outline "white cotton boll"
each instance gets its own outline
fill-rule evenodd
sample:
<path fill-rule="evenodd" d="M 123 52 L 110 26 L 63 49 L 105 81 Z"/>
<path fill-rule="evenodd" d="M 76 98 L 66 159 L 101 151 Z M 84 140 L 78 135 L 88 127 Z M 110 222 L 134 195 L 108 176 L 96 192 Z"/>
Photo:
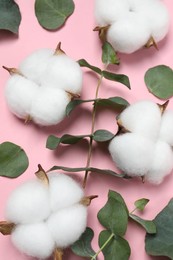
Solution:
<path fill-rule="evenodd" d="M 34 52 L 22 61 L 20 65 L 19 64 L 19 69 L 22 73 L 26 77 L 31 80 L 37 83 L 38 84 L 40 84 L 40 80 L 45 71 L 49 58 L 53 55 L 54 51 L 50 49 L 41 49 Z"/>
<path fill-rule="evenodd" d="M 49 229 L 55 241 L 58 248 L 65 248 L 77 241 L 86 228 L 87 214 L 87 209 L 85 206 L 81 205 L 76 205 L 71 207 L 60 210 L 57 212 L 51 215 L 47 222 L 48 226 Z"/>
<path fill-rule="evenodd" d="M 49 173 L 48 178 L 49 176 L 49 186 L 50 198 L 50 202 L 51 210 L 54 211 L 71 206 L 74 204 L 78 203 L 83 197 L 84 196 L 84 192 L 83 190 L 76 181 L 75 181 L 70 177 L 66 175 L 59 173 L 54 173 Z"/>
<path fill-rule="evenodd" d="M 100 26 L 105 26 L 111 24 L 116 21 L 122 16 L 126 16 L 129 10 L 129 4 L 127 0 L 96 0 L 95 3 L 95 15 L 97 23 Z"/>
<path fill-rule="evenodd" d="M 67 56 L 68 55 L 62 54 L 58 54 L 60 55 L 55 55 L 51 57 L 51 58 L 47 64 L 47 68 L 45 73 L 42 77 L 42 84 L 48 84 L 52 86 L 50 87 L 60 88 L 72 93 L 80 93 L 82 85 L 82 71 L 78 63 Z"/>
<path fill-rule="evenodd" d="M 36 123 L 44 126 L 55 125 L 57 124 L 64 119 L 67 104 L 70 102 L 70 97 L 64 90 L 48 87 L 43 87 L 33 101 L 32 107 L 30 113 L 32 120 Z"/>
<path fill-rule="evenodd" d="M 173 146 L 173 111 L 166 110 L 163 115 L 162 117 L 160 131 L 159 138 L 163 141 L 167 142 L 169 145 Z"/>
<path fill-rule="evenodd" d="M 147 138 L 144 137 L 137 134 L 127 133 L 116 137 L 110 142 L 109 146 L 109 150 L 113 160 L 118 168 L 128 175 L 133 177 L 136 176 L 142 176 L 146 174 L 149 170 L 153 159 L 154 147 L 154 143 Z"/>
<path fill-rule="evenodd" d="M 119 115 L 119 119 L 120 123 L 121 124 L 128 130 L 135 133 L 138 133 L 146 137 L 151 138 L 154 140 L 157 138 L 159 133 L 161 121 L 161 112 L 159 106 L 155 103 L 151 101 L 147 100 L 143 100 L 135 103 L 129 106 Z"/>
<path fill-rule="evenodd" d="M 40 180 L 34 180 L 22 184 L 12 192 L 7 202 L 6 209 L 6 216 L 7 220 L 16 223 L 31 223 L 40 221 L 45 219 L 49 216 L 50 212 L 49 200 L 48 189 Z"/>
<path fill-rule="evenodd" d="M 126 16 L 122 17 L 116 22 L 110 26 L 107 32 L 107 38 L 108 42 L 112 45 L 115 50 L 116 51 L 129 54 L 135 52 L 146 44 L 150 37 L 150 29 L 148 25 L 145 20 L 145 17 L 144 17 L 137 13 L 133 12 L 129 12 Z"/>
<path fill-rule="evenodd" d="M 151 183 L 155 184 L 159 184 L 163 181 L 164 177 L 170 173 L 172 171 L 173 167 L 173 153 L 171 148 L 167 143 L 160 141 L 159 140 L 156 144 L 155 150 L 154 152 L 153 161 L 150 168 L 149 172 L 146 174 L 145 179 Z"/>
<path fill-rule="evenodd" d="M 35 83 L 30 81 L 24 77 L 16 74 L 17 75 L 12 75 L 7 82 L 7 84 L 5 90 L 5 97 L 9 108 L 14 114 L 20 118 L 26 119 L 29 115 L 32 102 L 33 98 L 37 95 L 39 88 Z"/>
<path fill-rule="evenodd" d="M 13 243 L 17 249 L 23 253 L 27 254 L 27 255 L 41 259 L 45 259 L 51 256 L 54 250 L 55 246 L 54 240 L 53 239 L 48 229 L 46 224 L 41 222 L 41 223 L 30 224 L 24 225 L 18 225 L 14 230 L 12 233 L 12 237 L 11 238 Z"/>
<path fill-rule="evenodd" d="M 157 4 L 157 3 L 161 1 L 159 0 L 144 0 L 146 1 L 140 0 L 128 0 L 129 2 L 130 7 L 130 11 L 135 12 L 142 11 L 143 8 L 147 8 L 150 9 L 150 6 L 153 6 L 153 4 Z"/>

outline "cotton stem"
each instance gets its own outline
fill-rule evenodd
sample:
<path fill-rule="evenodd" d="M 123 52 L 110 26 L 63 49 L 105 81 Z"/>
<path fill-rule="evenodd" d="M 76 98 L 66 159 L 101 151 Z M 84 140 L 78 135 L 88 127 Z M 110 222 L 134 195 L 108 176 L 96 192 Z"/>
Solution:
<path fill-rule="evenodd" d="M 63 258 L 63 251 L 60 249 L 55 249 L 54 254 L 54 260 L 62 260 Z"/>
<path fill-rule="evenodd" d="M 95 260 L 100 253 L 100 251 L 101 253 L 103 249 L 104 249 L 114 236 L 114 234 L 112 233 L 102 246 L 99 250 L 91 259 L 91 260 Z"/>

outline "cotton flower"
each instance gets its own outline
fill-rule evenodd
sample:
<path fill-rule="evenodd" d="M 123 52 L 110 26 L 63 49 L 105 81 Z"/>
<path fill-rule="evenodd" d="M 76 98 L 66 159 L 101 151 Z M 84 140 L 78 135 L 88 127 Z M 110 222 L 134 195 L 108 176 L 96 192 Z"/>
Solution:
<path fill-rule="evenodd" d="M 173 167 L 173 153 L 172 149 L 173 141 L 173 112 L 165 109 L 168 102 L 162 105 L 159 105 L 150 101 L 144 100 L 135 103 L 129 106 L 118 116 L 117 122 L 121 130 L 119 135 L 115 136 L 111 141 L 109 145 L 109 151 L 117 167 L 129 176 L 135 177 L 139 176 L 151 183 L 155 184 L 159 184 L 163 181 L 164 177 L 172 171 Z"/>
<path fill-rule="evenodd" d="M 116 51 L 124 53 L 132 53 L 144 46 L 153 44 L 154 45 L 165 37 L 168 32 L 169 28 L 169 16 L 168 11 L 163 2 L 159 0 L 145 0 L 147 1 L 139 0 L 125 0 L 121 1 L 115 0 L 95 0 L 95 15 L 97 24 L 100 29 L 104 27 L 106 28 L 106 37 L 107 41 L 111 44 Z"/>
<path fill-rule="evenodd" d="M 45 126 L 55 125 L 62 121 L 66 114 L 66 107 L 71 100 L 75 97 L 79 97 L 80 95 L 82 84 L 82 72 L 78 63 L 66 55 L 61 49 L 59 44 L 56 50 L 46 49 L 37 50 L 21 62 L 18 69 L 8 68 L 4 67 L 10 72 L 11 76 L 7 82 L 5 89 L 5 97 L 10 110 L 17 116 L 27 121 L 31 120 L 37 124 Z"/>
<path fill-rule="evenodd" d="M 20 185 L 17 189 L 13 191 L 8 200 L 6 206 L 7 230 L 6 234 L 11 234 L 11 240 L 18 250 L 30 256 L 42 259 L 46 259 L 54 254 L 58 250 L 62 250 L 72 244 L 77 240 L 78 240 L 86 228 L 87 218 L 87 207 L 95 196 L 85 197 L 83 189 L 80 186 L 76 181 L 67 175 L 56 172 L 45 173 L 43 169 L 39 165 L 39 170 L 36 174 L 38 178 L 27 182 Z M 4 226 L 4 222 L 0 222 L 0 226 Z M 11 230 L 9 230 L 9 222 L 10 226 Z"/>

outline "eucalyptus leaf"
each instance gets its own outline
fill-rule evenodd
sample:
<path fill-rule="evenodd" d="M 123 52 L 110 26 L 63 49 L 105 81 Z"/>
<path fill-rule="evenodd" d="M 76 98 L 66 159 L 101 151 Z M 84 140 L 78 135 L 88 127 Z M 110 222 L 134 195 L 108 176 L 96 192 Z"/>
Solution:
<path fill-rule="evenodd" d="M 120 200 L 116 198 L 116 193 L 114 197 L 112 194 L 113 192 L 112 190 L 110 194 L 110 191 L 108 195 L 108 200 L 104 207 L 98 212 L 98 217 L 99 221 L 102 225 L 113 233 L 117 235 L 122 236 L 125 234 L 127 228 L 128 220 L 128 215 L 127 210 L 124 204 Z"/>
<path fill-rule="evenodd" d="M 10 142 L 5 142 L 0 144 L 0 176 L 11 178 L 16 178 L 22 174 L 27 169 L 29 162 L 28 163 L 28 158 L 26 154 L 22 148 L 15 144 Z"/>
<path fill-rule="evenodd" d="M 127 76 L 123 74 L 117 74 L 110 72 L 104 70 L 103 72 L 102 70 L 102 73 L 103 77 L 109 80 L 113 81 L 118 82 L 124 85 L 130 89 L 131 89 L 130 84 L 130 82 L 128 76 Z"/>
<path fill-rule="evenodd" d="M 145 243 L 145 247 L 146 251 L 149 255 L 158 256 L 166 256 L 170 258 L 171 259 L 173 259 L 173 199 L 171 199 L 167 206 L 158 214 L 154 220 L 157 229 L 157 233 L 155 235 L 147 234 L 146 236 Z"/>
<path fill-rule="evenodd" d="M 125 209 L 126 209 L 127 215 L 129 215 L 129 211 L 125 202 L 123 198 L 119 193 L 115 191 L 109 190 L 109 194 L 108 195 L 111 199 L 111 197 L 117 200 L 121 203 L 122 203 Z"/>
<path fill-rule="evenodd" d="M 98 130 L 94 132 L 93 136 L 93 140 L 95 140 L 97 142 L 103 142 L 110 141 L 114 136 L 115 135 L 110 132 L 106 130 L 101 129 L 103 130 Z"/>
<path fill-rule="evenodd" d="M 141 218 L 140 217 L 133 214 L 130 214 L 129 217 L 139 224 L 145 229 L 147 233 L 151 234 L 155 234 L 156 232 L 156 226 L 154 222 L 150 220 L 145 220 Z"/>
<path fill-rule="evenodd" d="M 151 68 L 146 72 L 145 77 L 145 82 L 149 91 L 157 97 L 161 99 L 168 99 L 172 97 L 173 95 L 173 70 L 169 67 L 164 65 L 161 65 Z"/>
<path fill-rule="evenodd" d="M 35 13 L 39 23 L 40 23 L 40 25 L 46 29 L 50 30 L 54 30 L 59 28 L 65 23 L 67 19 L 74 11 L 75 6 L 73 0 L 36 0 L 35 3 Z"/>
<path fill-rule="evenodd" d="M 109 106 L 118 110 L 122 110 L 126 108 L 129 104 L 130 103 L 126 100 L 122 98 L 117 96 L 118 97 L 111 97 L 107 99 L 98 99 L 97 101 L 97 105 L 104 106 Z"/>
<path fill-rule="evenodd" d="M 82 257 L 87 257 L 89 258 L 95 255 L 95 253 L 93 249 L 92 250 L 91 242 L 94 236 L 94 233 L 92 229 L 88 227 L 87 227 L 85 231 L 81 236 L 71 247 L 72 250 L 74 254 L 75 254 Z"/>
<path fill-rule="evenodd" d="M 105 230 L 101 232 L 99 236 L 99 245 L 101 249 L 106 243 L 106 245 L 102 250 L 104 256 L 104 260 L 128 260 L 130 256 L 131 252 L 130 247 L 127 241 L 123 238 L 119 236 L 114 235 L 108 243 L 107 242 L 111 236 L 111 232 L 107 230 Z"/>
<path fill-rule="evenodd" d="M 88 100 L 84 100 L 76 99 L 78 100 L 73 100 L 70 102 L 69 103 L 66 108 L 66 114 L 68 117 L 70 113 L 79 105 L 83 103 L 85 103 L 95 101 L 95 99 Z"/>
<path fill-rule="evenodd" d="M 119 65 L 120 63 L 120 62 L 115 51 L 110 43 L 106 42 L 105 41 L 102 47 L 102 62 L 107 65 L 111 64 L 115 64 Z"/>
<path fill-rule="evenodd" d="M 90 135 L 75 135 L 77 136 L 73 135 L 66 134 L 61 137 L 60 138 L 53 135 L 50 135 L 47 140 L 46 147 L 47 148 L 51 150 L 55 150 L 61 143 L 64 144 L 75 144 L 86 137 L 90 137 Z"/>
<path fill-rule="evenodd" d="M 16 34 L 18 33 L 19 27 L 21 20 L 21 15 L 19 7 L 14 0 L 0 0 L 0 29 L 7 30 L 12 32 Z"/>
<path fill-rule="evenodd" d="M 141 199 L 140 199 L 136 201 L 135 202 L 134 204 L 136 208 L 137 209 L 141 211 L 143 211 L 146 205 L 148 204 L 149 200 L 150 199 L 143 198 Z"/>
<path fill-rule="evenodd" d="M 89 64 L 85 59 L 80 59 L 78 62 L 81 67 L 86 67 L 97 73 L 101 75 L 102 72 L 100 68 L 94 66 Z"/>

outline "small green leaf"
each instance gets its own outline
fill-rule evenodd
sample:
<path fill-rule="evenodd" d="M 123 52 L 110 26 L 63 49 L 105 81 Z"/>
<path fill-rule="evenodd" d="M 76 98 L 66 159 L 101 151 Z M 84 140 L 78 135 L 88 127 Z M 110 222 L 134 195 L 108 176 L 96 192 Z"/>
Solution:
<path fill-rule="evenodd" d="M 88 227 L 87 227 L 85 231 L 81 236 L 78 241 L 75 242 L 71 247 L 72 250 L 74 254 L 75 254 L 82 257 L 91 257 L 95 255 L 95 253 L 91 246 L 91 242 L 94 236 L 94 233 L 92 229 Z"/>
<path fill-rule="evenodd" d="M 93 140 L 95 140 L 97 142 L 103 142 L 110 141 L 114 136 L 115 135 L 110 132 L 106 130 L 98 130 L 94 132 L 93 136 Z"/>
<path fill-rule="evenodd" d="M 118 97 L 111 97 L 107 99 L 99 99 L 95 102 L 97 102 L 97 105 L 104 106 L 109 106 L 118 110 L 122 110 L 126 108 L 129 104 L 128 101 L 122 98 L 117 96 Z"/>
<path fill-rule="evenodd" d="M 141 218 L 140 217 L 133 214 L 129 214 L 129 217 L 139 224 L 145 229 L 147 233 L 151 234 L 155 234 L 156 232 L 156 226 L 154 222 L 150 220 L 145 220 Z"/>
<path fill-rule="evenodd" d="M 128 242 L 123 238 L 115 235 L 106 245 L 103 249 L 102 251 L 104 256 L 104 260 L 128 260 L 130 256 L 131 252 Z M 99 236 L 99 244 L 100 248 L 102 248 L 104 244 L 108 241 L 111 236 L 111 232 L 107 230 L 105 230 L 101 232 Z"/>
<path fill-rule="evenodd" d="M 70 113 L 79 105 L 83 103 L 92 102 L 96 100 L 94 99 L 88 100 L 84 100 L 76 99 L 78 100 L 73 100 L 70 102 L 69 103 L 66 108 L 66 114 L 68 117 Z"/>
<path fill-rule="evenodd" d="M 163 65 L 161 65 L 151 68 L 146 72 L 145 77 L 145 82 L 147 86 L 148 89 L 152 94 L 161 99 L 168 99 L 172 97 L 173 95 L 173 72 L 171 68 L 167 66 Z"/>
<path fill-rule="evenodd" d="M 35 3 L 35 13 L 39 23 L 40 23 L 40 25 L 46 29 L 50 30 L 54 30 L 60 28 L 65 22 L 70 15 L 74 12 L 74 8 L 75 8 L 73 0 L 36 0 Z"/>
<path fill-rule="evenodd" d="M 75 144 L 86 137 L 90 137 L 90 135 L 79 135 L 77 136 L 66 134 L 61 137 L 60 138 L 53 135 L 50 135 L 47 140 L 46 147 L 47 148 L 51 150 L 55 150 L 61 143 L 64 144 Z"/>
<path fill-rule="evenodd" d="M 122 236 L 125 234 L 127 228 L 128 220 L 128 215 L 127 210 L 124 204 L 120 200 L 116 198 L 116 193 L 115 196 L 112 195 L 113 191 L 110 191 L 112 192 L 108 194 L 108 200 L 104 207 L 99 211 L 98 216 L 99 221 L 102 225 L 113 233 L 117 235 Z"/>
<path fill-rule="evenodd" d="M 28 160 L 27 156 L 23 149 L 15 144 L 14 144 L 10 142 L 5 142 L 1 144 L 0 145 L 0 176 L 11 178 L 15 178 L 21 175 L 27 168 L 29 163 Z"/>
<path fill-rule="evenodd" d="M 141 199 L 140 199 L 136 201 L 135 202 L 134 204 L 136 208 L 137 209 L 141 211 L 143 211 L 146 205 L 148 204 L 149 200 L 150 199 L 143 198 Z"/>
<path fill-rule="evenodd" d="M 79 65 L 82 67 L 86 67 L 97 73 L 101 75 L 102 72 L 100 68 L 94 66 L 89 64 L 85 59 L 82 59 L 78 61 Z"/>
<path fill-rule="evenodd" d="M 7 30 L 12 32 L 16 34 L 18 33 L 19 27 L 21 20 L 21 14 L 18 6 L 15 1 L 11 0 L 0 0 L 0 29 Z"/>
<path fill-rule="evenodd" d="M 111 45 L 110 43 L 106 42 L 105 42 L 102 47 L 102 61 L 103 63 L 108 65 L 111 64 L 115 64 L 119 65 L 120 63 L 120 62 L 115 51 Z"/>
<path fill-rule="evenodd" d="M 158 214 L 154 220 L 157 229 L 157 233 L 154 235 L 147 234 L 146 236 L 145 243 L 146 252 L 150 255 L 157 256 L 166 256 L 170 258 L 171 259 L 173 259 L 173 199 L 171 199 L 167 206 Z"/>
<path fill-rule="evenodd" d="M 103 77 L 109 80 L 113 81 L 118 82 L 124 85 L 130 89 L 131 88 L 130 86 L 130 82 L 128 76 L 127 76 L 123 74 L 117 74 L 106 71 L 102 71 L 102 73 Z"/>

